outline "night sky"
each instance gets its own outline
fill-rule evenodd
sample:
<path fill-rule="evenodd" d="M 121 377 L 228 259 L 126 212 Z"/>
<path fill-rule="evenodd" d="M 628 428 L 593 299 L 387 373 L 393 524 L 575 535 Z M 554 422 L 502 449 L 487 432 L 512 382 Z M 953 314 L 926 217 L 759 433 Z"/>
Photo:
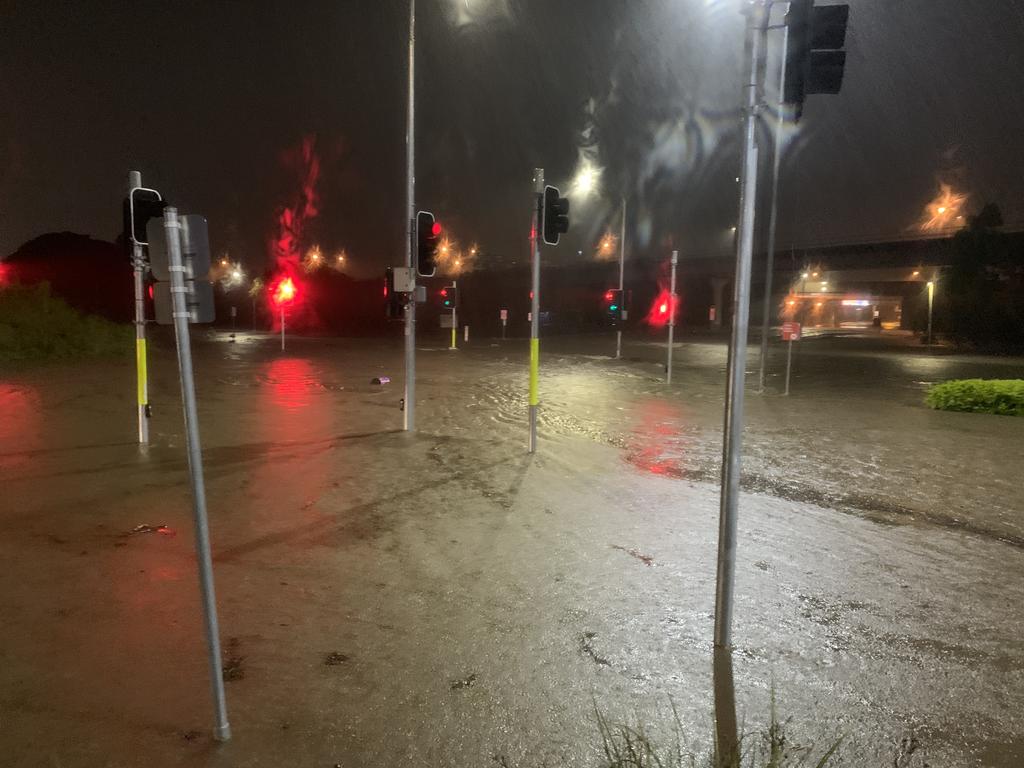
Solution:
<path fill-rule="evenodd" d="M 110 240 L 117 236 L 125 173 L 133 167 L 182 210 L 207 215 L 214 247 L 256 269 L 264 263 L 278 208 L 296 195 L 296 176 L 282 162 L 282 155 L 313 134 L 321 161 L 320 214 L 306 234 L 329 251 L 345 246 L 356 273 L 368 276 L 402 260 L 407 4 L 399 0 L 311 2 L 80 2 L 0 2 L 0 255 L 47 231 L 70 230 Z M 532 167 L 545 166 L 548 180 L 566 189 L 582 156 L 603 167 L 599 198 L 574 201 L 572 236 L 546 259 L 588 258 L 605 227 L 617 227 L 619 198 L 628 196 L 630 250 L 650 255 L 674 246 L 692 257 L 728 252 L 736 214 L 743 19 L 734 0 L 418 0 L 417 196 L 420 207 L 434 210 L 458 239 L 511 262 L 526 256 Z M 852 0 L 846 80 L 842 95 L 813 98 L 784 158 L 779 247 L 907 236 L 943 180 L 969 195 L 971 209 L 991 200 L 1001 205 L 1008 225 L 1024 227 L 1024 0 Z"/>

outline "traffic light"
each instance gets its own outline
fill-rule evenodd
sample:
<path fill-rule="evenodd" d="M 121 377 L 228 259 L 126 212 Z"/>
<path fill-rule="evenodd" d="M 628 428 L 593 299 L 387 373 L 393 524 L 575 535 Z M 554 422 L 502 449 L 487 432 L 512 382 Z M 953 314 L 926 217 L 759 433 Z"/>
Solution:
<path fill-rule="evenodd" d="M 623 291 L 616 289 L 610 289 L 604 293 L 605 310 L 609 318 L 617 322 L 622 318 L 623 310 Z"/>
<path fill-rule="evenodd" d="M 123 204 L 124 227 L 125 241 L 130 244 L 148 245 L 147 224 L 151 218 L 162 218 L 164 208 L 166 204 L 156 190 L 138 187 L 131 189 Z"/>
<path fill-rule="evenodd" d="M 786 19 L 788 29 L 783 102 L 793 108 L 795 120 L 800 118 L 806 96 L 818 94 L 838 94 L 841 88 L 846 60 L 844 48 L 849 14 L 849 5 L 835 5 L 815 7 L 814 0 L 791 0 Z"/>
<path fill-rule="evenodd" d="M 402 319 L 405 305 L 403 295 L 395 289 L 395 281 L 394 268 L 388 266 L 386 269 L 383 293 L 386 304 L 386 318 L 391 319 Z"/>
<path fill-rule="evenodd" d="M 459 298 L 457 285 L 453 283 L 445 286 L 440 290 L 439 294 L 441 301 L 442 307 L 446 309 L 453 309 L 457 307 Z"/>
<path fill-rule="evenodd" d="M 436 253 L 439 245 L 442 228 L 440 223 L 436 221 L 432 213 L 421 211 L 416 213 L 416 262 L 418 274 L 423 277 L 433 277 L 436 271 Z"/>
<path fill-rule="evenodd" d="M 543 241 L 549 245 L 557 245 L 560 234 L 567 233 L 569 226 L 569 216 L 570 204 L 568 198 L 562 198 L 558 189 L 549 185 L 544 190 L 542 223 Z"/>

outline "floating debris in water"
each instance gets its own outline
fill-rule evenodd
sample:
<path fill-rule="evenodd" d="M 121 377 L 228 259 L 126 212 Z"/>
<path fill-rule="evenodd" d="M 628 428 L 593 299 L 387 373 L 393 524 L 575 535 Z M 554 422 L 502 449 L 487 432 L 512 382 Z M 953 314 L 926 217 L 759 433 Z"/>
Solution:
<path fill-rule="evenodd" d="M 611 545 L 613 549 L 616 549 L 624 552 L 641 561 L 647 566 L 651 566 L 655 563 L 653 557 L 641 553 L 635 549 L 628 549 L 619 545 Z"/>
<path fill-rule="evenodd" d="M 334 666 L 346 663 L 350 659 L 346 654 L 335 651 L 326 655 L 324 662 L 325 665 L 330 666 Z"/>
<path fill-rule="evenodd" d="M 176 535 L 176 531 L 165 524 L 156 525 L 141 524 L 121 535 L 128 536 L 144 533 L 158 533 L 163 535 L 172 536 Z"/>
<path fill-rule="evenodd" d="M 451 691 L 470 687 L 477 681 L 477 675 L 473 673 L 461 679 L 451 681 L 450 686 Z"/>

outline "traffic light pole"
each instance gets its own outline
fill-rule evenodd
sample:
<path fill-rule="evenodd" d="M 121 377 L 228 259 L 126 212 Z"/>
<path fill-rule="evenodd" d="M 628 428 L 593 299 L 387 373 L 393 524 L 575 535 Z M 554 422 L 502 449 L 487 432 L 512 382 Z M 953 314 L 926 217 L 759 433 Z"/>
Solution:
<path fill-rule="evenodd" d="M 138 443 L 145 448 L 149 443 L 149 415 L 148 392 L 147 347 L 145 323 L 144 276 L 146 264 L 142 246 L 134 241 L 133 233 L 134 222 L 129 221 L 129 231 L 125 233 L 131 245 L 134 283 L 134 315 L 137 380 L 137 399 Z M 141 172 L 129 171 L 128 180 L 129 195 L 133 188 L 142 188 Z"/>
<path fill-rule="evenodd" d="M 537 432 L 539 369 L 539 311 L 540 265 L 543 217 L 544 194 L 545 190 L 543 169 L 534 169 L 535 209 L 533 219 L 532 235 L 531 324 L 529 368 L 529 453 L 535 453 L 537 446 Z"/>
<path fill-rule="evenodd" d="M 670 287 L 669 310 L 668 333 L 668 344 L 666 370 L 666 383 L 670 386 L 672 379 L 673 343 L 675 319 L 676 297 L 676 273 L 678 258 L 678 251 L 674 250 L 671 256 L 671 270 Z"/>
<path fill-rule="evenodd" d="M 404 417 L 404 431 L 415 431 L 415 362 L 416 306 L 416 223 L 415 200 L 415 55 L 415 0 L 409 0 L 408 81 L 407 126 L 406 142 L 407 146 L 406 200 L 408 257 L 407 263 L 412 275 L 412 289 L 405 307 L 404 350 L 405 354 Z"/>
<path fill-rule="evenodd" d="M 619 281 L 620 301 L 623 307 L 619 314 L 627 312 L 624 288 L 624 270 L 625 248 L 626 222 L 626 197 L 622 198 L 621 218 L 620 241 L 619 268 Z M 621 326 L 617 329 L 616 350 L 615 359 L 621 359 L 621 353 L 622 331 Z"/>
<path fill-rule="evenodd" d="M 786 75 L 786 53 L 788 42 L 788 27 L 783 24 L 783 38 L 780 61 L 780 75 L 778 97 L 778 111 L 775 128 L 770 196 L 769 222 L 767 240 L 765 284 L 759 368 L 758 393 L 763 393 L 765 389 L 769 334 L 771 317 L 775 242 L 776 238 L 777 208 L 778 190 L 782 149 L 782 131 L 785 120 L 784 92 Z M 771 12 L 769 7 L 766 13 Z"/>
<path fill-rule="evenodd" d="M 453 288 L 452 321 L 451 342 L 450 349 L 455 350 L 457 347 L 457 299 L 458 295 L 457 286 L 457 281 L 453 280 L 452 284 Z"/>
<path fill-rule="evenodd" d="M 210 544 L 201 448 L 190 343 L 189 323 L 191 315 L 186 304 L 183 265 L 180 238 L 180 225 L 175 207 L 167 207 L 164 212 L 164 224 L 171 282 L 170 290 L 185 421 L 188 463 L 191 477 L 196 547 L 208 656 L 209 673 L 215 713 L 214 738 L 219 741 L 230 741 L 231 735 L 226 706 Z"/>
<path fill-rule="evenodd" d="M 747 80 L 744 86 L 747 90 L 744 126 L 744 146 L 741 173 L 741 201 L 738 228 L 734 301 L 735 306 L 728 362 L 728 378 L 725 408 L 719 534 L 717 559 L 713 670 L 717 751 L 718 765 L 739 768 L 739 750 L 731 654 L 738 505 L 740 487 L 741 447 L 743 428 L 744 379 L 748 330 L 758 161 L 756 124 L 762 89 L 763 55 L 767 39 L 768 15 L 764 0 L 759 0 L 749 6 L 747 36 L 745 47 Z"/>

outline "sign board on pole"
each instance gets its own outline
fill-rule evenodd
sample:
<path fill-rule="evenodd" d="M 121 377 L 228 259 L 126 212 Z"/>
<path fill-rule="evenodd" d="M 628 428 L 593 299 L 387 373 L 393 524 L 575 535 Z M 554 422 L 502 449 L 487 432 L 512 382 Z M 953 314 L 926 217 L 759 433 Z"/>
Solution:
<path fill-rule="evenodd" d="M 185 299 L 192 323 L 212 323 L 215 317 L 213 288 L 208 279 L 211 262 L 206 219 L 199 215 L 186 215 L 179 218 L 180 226 L 180 242 L 183 258 Z M 170 288 L 170 264 L 163 224 L 163 219 L 148 221 L 147 228 L 151 272 L 157 281 L 154 285 L 154 311 L 156 322 L 163 325 L 173 325 L 173 310 Z"/>
<path fill-rule="evenodd" d="M 508 310 L 506 309 L 500 309 L 500 320 L 504 322 L 505 321 L 507 321 L 508 317 Z"/>
<path fill-rule="evenodd" d="M 782 324 L 781 332 L 783 341 L 796 341 L 801 339 L 801 325 L 799 322 L 791 321 L 787 321 Z"/>
<path fill-rule="evenodd" d="M 395 292 L 402 293 L 410 293 L 414 291 L 416 286 L 414 269 L 405 267 L 393 267 L 393 287 Z"/>
<path fill-rule="evenodd" d="M 445 329 L 449 329 L 454 328 L 454 319 L 452 315 L 447 313 L 439 315 L 440 324 L 440 328 Z"/>

